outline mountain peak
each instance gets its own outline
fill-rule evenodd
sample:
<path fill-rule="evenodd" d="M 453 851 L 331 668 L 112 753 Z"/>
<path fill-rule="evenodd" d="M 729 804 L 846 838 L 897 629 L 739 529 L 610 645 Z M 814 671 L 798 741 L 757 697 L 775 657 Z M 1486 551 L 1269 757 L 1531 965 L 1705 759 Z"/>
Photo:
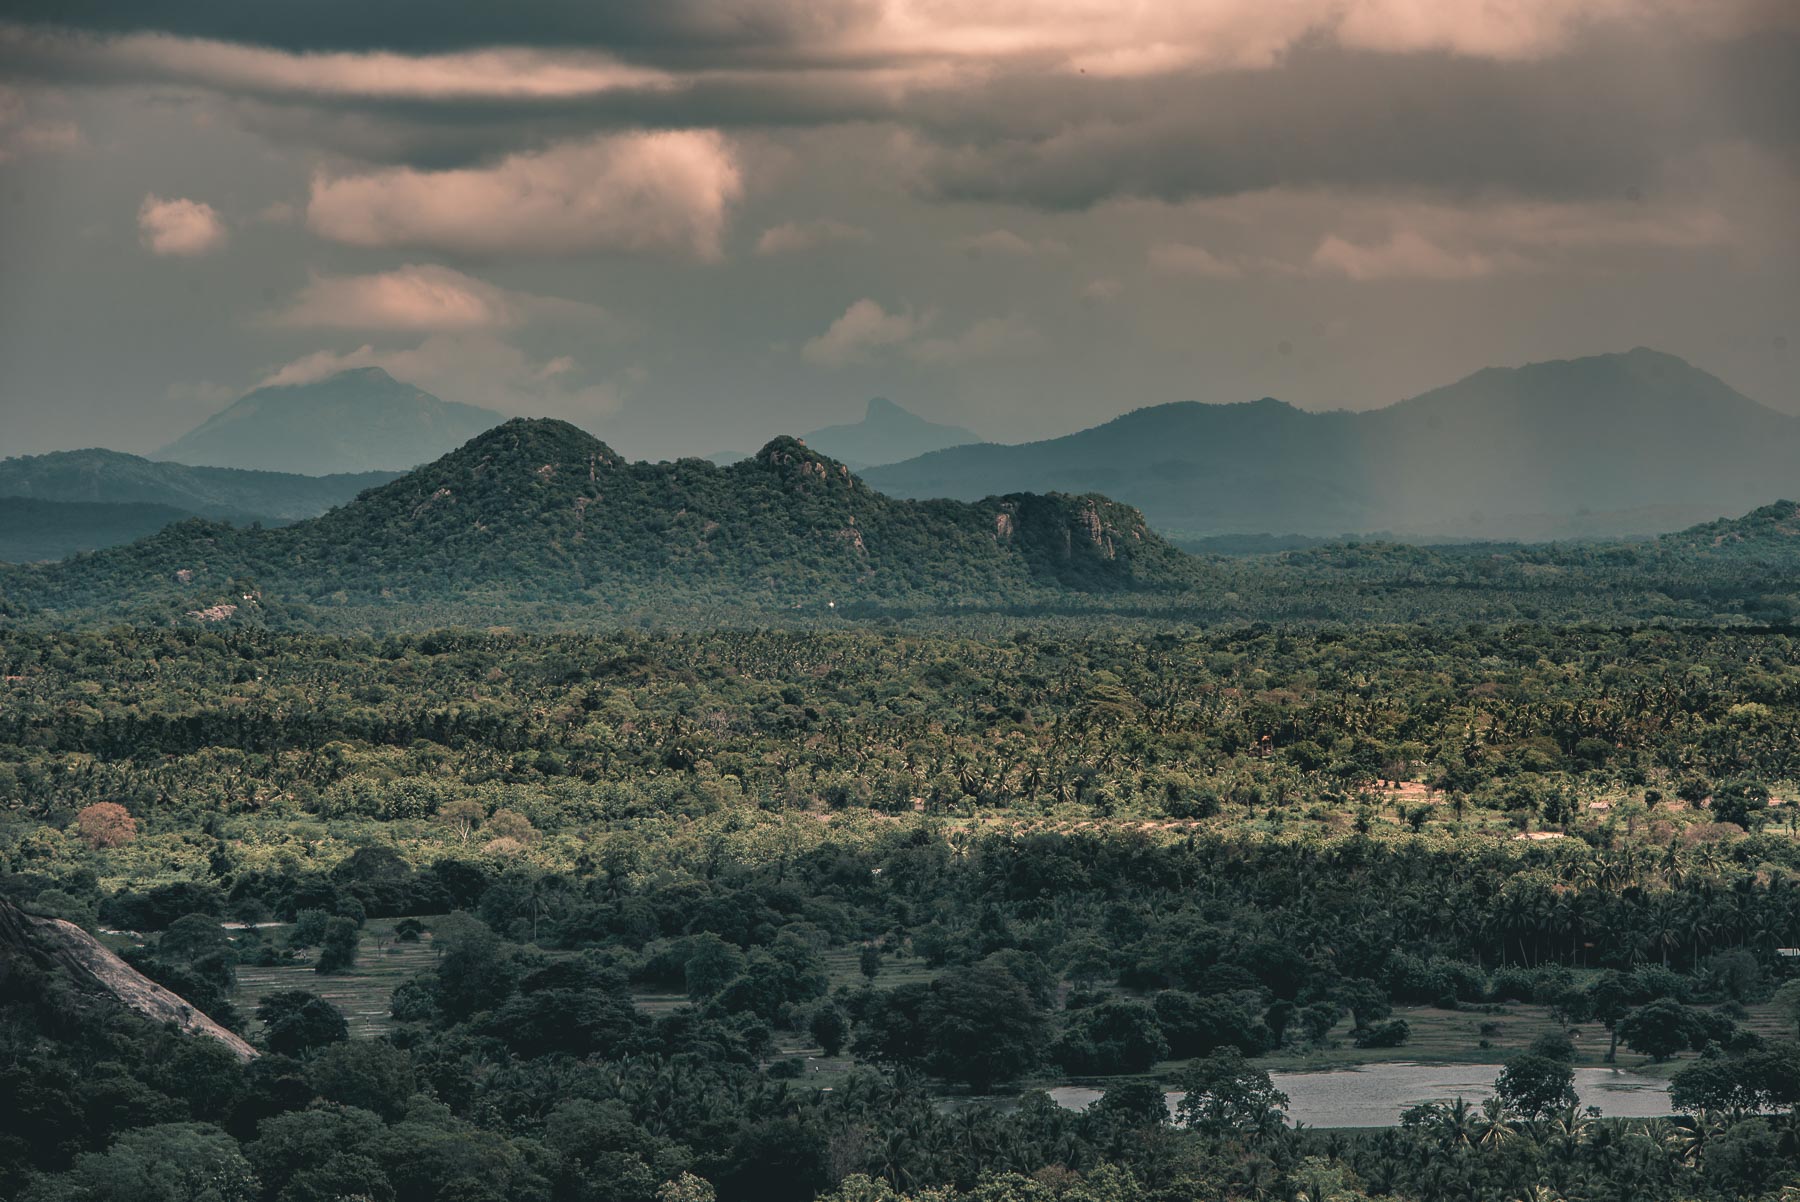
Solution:
<path fill-rule="evenodd" d="M 262 385 L 245 393 L 238 403 L 278 399 L 283 403 L 294 403 L 311 394 L 330 394 L 341 391 L 352 391 L 358 396 L 403 394 L 407 396 L 435 398 L 415 386 L 399 380 L 378 365 L 342 369 L 314 379 Z"/>
<path fill-rule="evenodd" d="M 1716 377 L 1671 353 L 1640 346 L 1626 351 L 1481 369 L 1450 385 L 1428 391 L 1379 412 L 1395 414 L 1426 410 L 1485 414 L 1490 420 L 1518 420 L 1526 414 L 1542 420 L 1564 422 L 1586 413 L 1596 420 L 1658 417 L 1676 421 L 1708 420 L 1752 413 L 1773 418 L 1775 412 L 1738 393 Z"/>
<path fill-rule="evenodd" d="M 477 435 L 468 442 L 420 471 L 428 475 L 441 469 L 518 470 L 546 475 L 563 467 L 619 467 L 627 461 L 594 434 L 561 419 L 514 417 Z"/>
<path fill-rule="evenodd" d="M 888 398 L 877 396 L 868 400 L 862 421 L 825 427 L 806 434 L 803 441 L 855 470 L 874 464 L 896 462 L 933 451 L 980 441 L 974 433 L 960 427 L 938 424 L 921 417 Z"/>
<path fill-rule="evenodd" d="M 565 420 L 553 418 L 520 416 L 508 419 L 470 439 L 460 451 L 484 451 L 493 447 L 510 447 L 540 445 L 579 451 L 583 453 L 601 452 L 614 459 L 620 458 L 604 442 L 588 431 Z"/>
<path fill-rule="evenodd" d="M 346 369 L 323 378 L 318 383 L 325 383 L 340 379 L 350 379 L 393 384 L 400 383 L 382 367 L 372 365 L 363 367 Z"/>
<path fill-rule="evenodd" d="M 918 416 L 886 397 L 877 396 L 869 399 L 866 409 L 865 420 L 870 421 L 899 416 L 914 418 Z"/>
<path fill-rule="evenodd" d="M 250 468 L 312 475 L 403 469 L 433 460 L 504 420 L 498 412 L 443 400 L 394 377 L 377 365 L 344 370 L 317 380 L 291 385 L 270 385 L 252 391 L 157 453 L 159 458 L 196 466 Z"/>

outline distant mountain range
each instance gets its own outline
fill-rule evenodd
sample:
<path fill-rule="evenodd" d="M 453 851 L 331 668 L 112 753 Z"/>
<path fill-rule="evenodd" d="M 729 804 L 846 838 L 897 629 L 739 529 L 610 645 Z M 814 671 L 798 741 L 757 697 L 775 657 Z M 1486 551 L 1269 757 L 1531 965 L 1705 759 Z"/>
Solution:
<path fill-rule="evenodd" d="M 280 524 L 315 516 L 395 477 L 398 473 L 376 472 L 319 477 L 162 463 L 114 451 L 91 449 L 0 460 L 0 561 L 23 562 L 57 558 L 138 538 L 174 521 L 195 516 L 243 524 Z"/>
<path fill-rule="evenodd" d="M 1486 371 L 1387 408 L 1366 412 L 1306 412 L 1272 399 L 1221 405 L 1188 402 L 1145 408 L 1067 437 L 1020 445 L 981 444 L 942 450 L 863 473 L 868 484 L 893 496 L 972 498 L 1006 491 L 1099 491 L 1138 507 L 1161 532 L 1186 537 L 1248 533 L 1318 536 L 1387 531 L 1404 538 L 1541 539 L 1653 533 L 1752 508 L 1773 496 L 1800 491 L 1800 419 L 1770 410 L 1675 356 L 1641 350 Z"/>
<path fill-rule="evenodd" d="M 161 462 L 110 450 L 92 449 L 0 459 L 0 495 L 58 502 L 164 505 L 192 515 L 235 522 L 262 521 L 283 522 L 313 517 L 401 474 L 396 472 L 369 472 L 321 476 L 207 467 Z"/>
<path fill-rule="evenodd" d="M 0 562 L 32 563 L 124 543 L 193 516 L 241 524 L 283 525 L 317 515 L 397 476 L 396 471 L 373 471 L 316 477 L 272 471 L 245 471 L 234 468 L 193 468 L 177 462 L 159 462 L 108 450 L 79 450 L 0 460 Z"/>
<path fill-rule="evenodd" d="M 258 388 L 158 452 L 155 458 L 193 465 L 232 467 L 317 475 L 353 472 L 405 470 L 433 460 L 506 419 L 489 409 L 444 401 L 373 367 L 343 371 L 312 383 Z"/>
<path fill-rule="evenodd" d="M 857 464 L 936 444 L 940 449 L 860 472 L 863 481 L 893 498 L 974 500 L 1011 493 L 1100 493 L 1132 504 L 1178 546 L 1203 553 L 1244 554 L 1305 547 L 1346 535 L 1430 542 L 1567 539 L 1651 534 L 1746 511 L 1775 495 L 1800 493 L 1800 420 L 1763 407 L 1672 355 L 1638 351 L 1487 371 L 1387 408 L 1364 413 L 1303 411 L 1271 399 L 1225 406 L 1189 402 L 1142 409 L 1064 438 L 1013 446 L 961 443 L 971 432 L 927 421 L 880 397 L 870 401 L 864 419 L 806 434 L 806 452 Z M 272 526 L 315 516 L 397 476 L 392 470 L 320 477 L 163 463 L 92 449 L 0 461 L 0 497 L 31 500 L 0 505 L 0 560 L 31 561 L 122 543 L 187 516 Z M 491 429 L 499 414 L 440 401 L 373 368 L 303 386 L 257 390 L 172 447 L 244 445 L 244 457 L 284 455 L 310 465 L 347 458 L 404 461 L 466 429 Z"/>
<path fill-rule="evenodd" d="M 165 505 L 41 500 L 0 495 L 0 562 L 31 563 L 58 560 L 77 553 L 128 542 L 150 535 L 171 524 L 195 516 L 188 512 Z"/>
<path fill-rule="evenodd" d="M 752 458 L 724 469 L 697 458 L 662 464 L 628 463 L 590 435 L 562 421 L 514 419 L 477 437 L 464 447 L 320 517 L 277 529 L 248 530 L 196 521 L 176 524 L 145 540 L 48 567 L 11 570 L 0 591 L 25 606 L 114 610 L 124 616 L 231 608 L 271 610 L 288 604 L 402 606 L 414 620 L 437 606 L 545 604 L 599 606 L 743 604 L 825 608 L 861 600 L 932 604 L 1025 602 L 1089 593 L 1156 591 L 1190 585 L 1199 564 L 1153 534 L 1136 511 L 1101 497 L 1014 495 L 974 503 L 897 501 L 868 489 L 844 466 L 789 438 L 777 438 Z"/>
<path fill-rule="evenodd" d="M 876 464 L 893 463 L 946 448 L 980 442 L 978 436 L 965 428 L 932 422 L 881 396 L 869 400 L 863 420 L 824 427 L 800 436 L 805 445 L 858 471 Z M 719 452 L 707 457 L 722 466 L 750 457 L 742 452 Z"/>

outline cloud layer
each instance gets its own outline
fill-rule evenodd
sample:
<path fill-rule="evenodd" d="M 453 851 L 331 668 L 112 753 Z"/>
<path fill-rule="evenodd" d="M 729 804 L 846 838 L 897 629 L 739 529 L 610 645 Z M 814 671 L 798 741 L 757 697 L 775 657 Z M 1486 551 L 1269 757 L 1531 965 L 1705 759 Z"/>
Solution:
<path fill-rule="evenodd" d="M 554 416 L 589 422 L 618 410 L 632 374 L 583 384 L 583 373 L 572 355 L 537 360 L 511 342 L 487 332 L 434 333 L 415 346 L 387 347 L 365 344 L 346 352 L 322 350 L 297 358 L 263 375 L 257 387 L 308 383 L 351 368 L 377 366 L 444 399 L 530 416 Z"/>
<path fill-rule="evenodd" d="M 440 265 L 408 265 L 389 271 L 357 276 L 315 276 L 291 303 L 270 318 L 274 324 L 286 327 L 400 331 L 456 331 L 512 329 L 534 318 L 581 320 L 600 325 L 610 320 L 605 310 L 591 304 L 510 291 Z"/>
<path fill-rule="evenodd" d="M 870 241 L 870 232 L 862 227 L 831 219 L 819 219 L 810 221 L 790 221 L 768 228 L 760 235 L 755 248 L 757 255 L 774 256 L 808 251 L 836 244 Z"/>
<path fill-rule="evenodd" d="M 978 320 L 958 334 L 931 334 L 938 324 L 938 313 L 929 310 L 918 314 L 909 309 L 889 313 L 874 299 L 864 298 L 852 303 L 823 333 L 804 342 L 800 353 L 806 361 L 829 368 L 872 361 L 887 353 L 899 353 L 920 364 L 936 367 L 950 367 L 985 359 L 1025 354 L 1046 347 L 1046 339 L 1027 320 L 1016 314 Z"/>
<path fill-rule="evenodd" d="M 717 260 L 729 211 L 743 187 L 731 146 L 715 131 L 656 131 L 604 136 L 535 153 L 511 155 L 490 166 L 441 171 L 394 168 L 365 174 L 315 177 L 307 209 L 308 227 L 325 238 L 362 247 L 422 247 L 474 254 L 554 254 L 574 250 L 660 251 Z"/>

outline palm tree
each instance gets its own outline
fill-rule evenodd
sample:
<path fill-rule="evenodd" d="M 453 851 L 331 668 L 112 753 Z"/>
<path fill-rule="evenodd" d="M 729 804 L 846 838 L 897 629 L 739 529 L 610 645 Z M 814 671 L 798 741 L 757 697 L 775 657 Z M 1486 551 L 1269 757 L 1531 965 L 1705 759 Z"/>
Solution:
<path fill-rule="evenodd" d="M 1478 1111 L 1459 1095 L 1452 1103 L 1436 1107 L 1433 1114 L 1432 1128 L 1441 1146 L 1447 1149 L 1475 1147 L 1482 1134 L 1482 1125 Z"/>
<path fill-rule="evenodd" d="M 1586 1144 L 1592 1133 L 1592 1119 L 1577 1105 L 1570 1105 L 1558 1111 L 1547 1119 L 1540 1121 L 1541 1129 L 1540 1141 L 1550 1155 L 1566 1162 L 1572 1161 L 1581 1147 Z"/>
<path fill-rule="evenodd" d="M 1498 1096 L 1492 1096 L 1484 1101 L 1481 1108 L 1482 1118 L 1480 1132 L 1477 1138 L 1477 1145 L 1484 1150 L 1497 1148 L 1509 1142 L 1520 1134 L 1519 1128 L 1509 1115 L 1506 1106 Z"/>
<path fill-rule="evenodd" d="M 1690 1116 L 1681 1116 L 1671 1120 L 1673 1148 L 1681 1163 L 1692 1168 L 1700 1163 L 1713 1140 L 1724 1133 L 1727 1126 L 1722 1116 L 1713 1111 L 1702 1111 Z"/>

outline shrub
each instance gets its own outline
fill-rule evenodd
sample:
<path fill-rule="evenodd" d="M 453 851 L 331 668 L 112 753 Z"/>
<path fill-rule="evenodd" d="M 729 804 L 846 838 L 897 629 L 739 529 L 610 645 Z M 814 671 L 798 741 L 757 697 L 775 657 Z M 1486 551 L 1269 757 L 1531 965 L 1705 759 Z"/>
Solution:
<path fill-rule="evenodd" d="M 1410 1026 L 1404 1019 L 1393 1019 L 1367 1027 L 1353 1034 L 1353 1041 L 1358 1048 L 1389 1048 L 1403 1046 L 1410 1037 Z"/>

